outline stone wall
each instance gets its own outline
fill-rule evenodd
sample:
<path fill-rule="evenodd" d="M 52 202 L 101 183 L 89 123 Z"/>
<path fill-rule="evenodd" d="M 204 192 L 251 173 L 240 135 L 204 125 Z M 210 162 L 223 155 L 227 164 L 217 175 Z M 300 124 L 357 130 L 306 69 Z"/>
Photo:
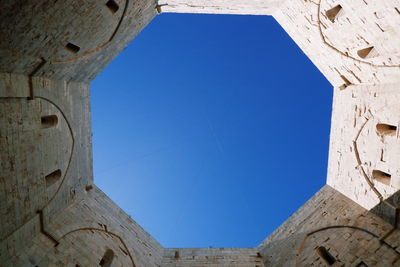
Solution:
<path fill-rule="evenodd" d="M 357 84 L 366 83 L 370 84 L 389 83 L 395 83 L 400 79 L 399 56 L 399 33 L 400 15 L 397 1 L 393 0 L 371 1 L 335 0 L 291 0 L 283 3 L 273 16 L 310 59 L 334 86 L 344 88 L 351 84 Z"/>
<path fill-rule="evenodd" d="M 205 266 L 214 267 L 220 266 L 223 267 L 264 267 L 264 265 L 261 256 L 258 252 L 258 248 L 195 248 L 177 249 L 172 248 L 164 250 L 164 255 L 162 263 L 162 267 L 201 267 Z"/>
<path fill-rule="evenodd" d="M 162 247 L 93 185 L 90 101 L 88 82 L 94 78 L 135 36 L 157 13 L 155 1 L 110 0 L 106 1 L 77 0 L 72 2 L 58 1 L 32 1 L 8 1 L 1 3 L 0 36 L 0 185 L 0 225 L 0 266 L 86 266 L 103 261 L 113 260 L 113 264 L 123 264 L 127 266 L 160 266 Z"/>
<path fill-rule="evenodd" d="M 8 260 L 3 261 L 4 266 L 30 266 L 29 264 L 40 266 L 98 266 L 108 251 L 113 255 L 112 266 L 160 266 L 161 262 L 163 249 L 160 244 L 156 241 L 95 186 L 86 189 L 76 194 L 74 202 L 56 216 L 46 222 L 40 222 L 40 218 L 34 218 L 31 231 L 40 230 L 42 223 L 46 233 L 41 232 L 30 236 L 30 242 L 24 242 L 22 249 L 12 248 L 11 254 L 11 247 L 15 239 L 11 238 L 6 242 L 7 246 Z"/>
<path fill-rule="evenodd" d="M 226 14 L 241 14 L 264 15 L 271 15 L 278 7 L 284 0 L 159 0 L 159 12 L 186 13 Z"/>
<path fill-rule="evenodd" d="M 265 266 L 374 266 L 400 266 L 400 231 L 371 212 L 369 212 L 354 202 L 327 185 L 322 189 L 261 244 L 259 248 L 265 262 Z"/>
<path fill-rule="evenodd" d="M 329 163 L 328 184 L 367 209 L 370 209 L 400 190 L 400 170 L 399 159 L 400 151 L 399 130 L 400 112 L 399 105 L 400 93 L 398 84 L 383 84 L 379 85 L 350 86 L 345 90 L 335 89 Z"/>
<path fill-rule="evenodd" d="M 287 266 L 400 266 L 400 170 L 398 161 L 400 157 L 399 131 L 398 84 L 400 77 L 400 8 L 395 0 L 370 1 L 338 0 L 297 0 L 289 1 L 267 0 L 236 1 L 210 0 L 136 0 L 78 0 L 72 1 L 16 0 L 0 2 L 0 230 L 0 266 L 107 266 L 182 267 L 219 266 L 240 267 Z M 164 248 L 93 184 L 89 83 L 159 12 L 176 12 L 238 14 L 273 14 L 276 19 L 335 87 L 327 185 L 322 189 L 257 248 L 216 248 L 172 249 Z"/>
<path fill-rule="evenodd" d="M 39 76 L 59 80 L 89 82 L 148 24 L 156 14 L 156 0 L 76 0 L 71 2 L 61 1 L 16 0 L 1 2 L 0 37 L 0 72 L 24 74 L 28 76 Z"/>
<path fill-rule="evenodd" d="M 56 215 L 74 201 L 76 193 L 92 182 L 91 126 L 90 119 L 89 93 L 87 84 L 73 82 L 57 81 L 48 79 L 17 76 L 16 80 L 7 85 L 10 75 L 3 73 L 1 82 L 2 90 L 8 97 L 0 97 L 1 123 L 0 143 L 1 151 L 0 157 L 1 161 L 1 212 L 0 221 L 2 228 L 0 235 L 0 241 L 12 239 L 13 245 L 7 249 L 18 251 L 27 241 L 27 237 L 19 231 L 24 227 L 30 237 L 41 231 L 33 226 L 39 217 L 46 222 Z M 15 92 L 35 91 L 35 97 L 31 100 L 29 92 L 27 96 L 10 97 L 16 86 L 22 85 Z M 25 86 L 25 82 L 17 82 L 28 80 L 29 90 L 22 90 Z"/>

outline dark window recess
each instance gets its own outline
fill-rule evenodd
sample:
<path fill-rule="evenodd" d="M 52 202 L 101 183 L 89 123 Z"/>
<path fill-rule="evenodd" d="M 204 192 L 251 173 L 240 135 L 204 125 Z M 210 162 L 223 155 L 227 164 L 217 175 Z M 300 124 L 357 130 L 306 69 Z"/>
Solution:
<path fill-rule="evenodd" d="M 61 174 L 61 170 L 57 170 L 49 174 L 45 177 L 46 182 L 46 186 L 50 186 L 57 182 L 61 177 L 62 173 Z"/>
<path fill-rule="evenodd" d="M 74 44 L 70 43 L 68 43 L 65 47 L 68 51 L 75 54 L 79 52 L 80 48 L 80 47 Z"/>
<path fill-rule="evenodd" d="M 99 263 L 100 266 L 105 267 L 110 267 L 114 258 L 114 253 L 111 249 L 107 249 L 103 257 Z"/>
<path fill-rule="evenodd" d="M 368 265 L 362 261 L 355 267 L 368 267 Z"/>
<path fill-rule="evenodd" d="M 397 126 L 386 124 L 380 123 L 376 125 L 376 129 L 378 133 L 378 134 L 383 135 L 396 135 L 397 131 Z"/>
<path fill-rule="evenodd" d="M 373 46 L 371 47 L 365 48 L 357 51 L 358 56 L 363 59 L 366 59 L 376 57 L 378 55 L 374 47 Z"/>
<path fill-rule="evenodd" d="M 329 265 L 333 265 L 336 261 L 336 260 L 329 252 L 325 247 L 321 246 L 317 248 L 317 252 L 320 257 Z"/>
<path fill-rule="evenodd" d="M 47 116 L 42 116 L 41 119 L 41 123 L 42 129 L 53 127 L 57 125 L 58 123 L 58 117 L 55 115 L 51 115 Z"/>
<path fill-rule="evenodd" d="M 378 170 L 373 170 L 372 175 L 373 179 L 374 179 L 381 183 L 388 185 L 390 185 L 391 177 L 391 175 L 385 172 Z"/>
<path fill-rule="evenodd" d="M 339 13 L 342 9 L 342 6 L 340 5 L 338 5 L 326 11 L 326 15 L 327 17 L 332 23 L 335 22 L 336 18 L 337 18 Z"/>
<path fill-rule="evenodd" d="M 89 191 L 93 189 L 93 185 L 87 185 L 85 188 L 86 191 Z"/>
<path fill-rule="evenodd" d="M 118 11 L 119 7 L 119 5 L 113 0 L 109 0 L 106 4 L 106 6 L 110 9 L 112 13 L 116 13 Z"/>

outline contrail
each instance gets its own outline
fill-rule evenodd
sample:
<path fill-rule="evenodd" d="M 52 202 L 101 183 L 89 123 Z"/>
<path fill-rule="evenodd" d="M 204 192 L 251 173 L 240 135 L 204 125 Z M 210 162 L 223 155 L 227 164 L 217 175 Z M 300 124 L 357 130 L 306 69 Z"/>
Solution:
<path fill-rule="evenodd" d="M 215 131 L 213 126 L 212 125 L 211 121 L 208 117 L 207 115 L 206 119 L 207 117 L 207 123 L 208 121 L 209 128 L 217 144 L 217 146 L 222 156 L 225 156 L 225 154 L 222 144 Z"/>

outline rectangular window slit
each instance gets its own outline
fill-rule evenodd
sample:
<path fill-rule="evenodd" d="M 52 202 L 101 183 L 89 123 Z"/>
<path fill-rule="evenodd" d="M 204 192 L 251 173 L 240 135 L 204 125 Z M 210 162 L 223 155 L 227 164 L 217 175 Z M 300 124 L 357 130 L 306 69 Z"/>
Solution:
<path fill-rule="evenodd" d="M 53 127 L 57 125 L 58 123 L 58 117 L 55 115 L 51 115 L 47 116 L 42 116 L 41 119 L 41 123 L 42 129 Z"/>
<path fill-rule="evenodd" d="M 80 47 L 74 44 L 70 43 L 68 43 L 65 47 L 68 51 L 75 54 L 79 52 L 80 48 Z"/>
<path fill-rule="evenodd" d="M 386 185 L 390 185 L 391 179 L 391 175 L 388 173 L 378 170 L 373 170 L 372 175 L 373 179 L 377 180 L 377 181 Z"/>
<path fill-rule="evenodd" d="M 106 6 L 110 9 L 112 13 L 116 13 L 118 11 L 119 7 L 119 5 L 113 0 L 109 0 L 106 4 Z"/>
<path fill-rule="evenodd" d="M 51 173 L 45 177 L 46 183 L 46 185 L 47 187 L 52 185 L 58 181 L 61 177 L 61 169 L 60 171 L 59 169 Z"/>
<path fill-rule="evenodd" d="M 175 251 L 175 256 L 174 254 L 175 259 L 181 258 L 180 257 L 179 251 Z"/>
<path fill-rule="evenodd" d="M 336 261 L 336 260 L 329 252 L 325 247 L 321 246 L 317 248 L 317 252 L 320 257 L 329 265 L 333 265 Z"/>

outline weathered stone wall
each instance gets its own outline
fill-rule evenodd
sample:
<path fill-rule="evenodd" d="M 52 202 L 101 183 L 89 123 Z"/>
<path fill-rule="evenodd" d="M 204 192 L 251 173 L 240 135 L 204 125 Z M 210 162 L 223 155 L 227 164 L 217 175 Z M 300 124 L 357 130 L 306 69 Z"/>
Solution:
<path fill-rule="evenodd" d="M 18 0 L 0 2 L 0 266 L 110 266 L 179 267 L 222 266 L 236 267 L 291 266 L 400 266 L 400 170 L 398 161 L 400 157 L 399 131 L 398 84 L 400 77 L 400 8 L 397 1 L 309 0 L 280 1 L 276 0 L 227 1 L 221 0 L 139 0 L 125 0 L 27 1 Z M 328 178 L 328 184 L 257 248 L 165 249 L 117 206 L 93 184 L 89 83 L 158 12 L 179 12 L 233 14 L 272 14 L 335 87 Z"/>
<path fill-rule="evenodd" d="M 400 167 L 399 163 L 400 149 L 399 133 L 398 129 L 400 120 L 400 109 L 399 105 L 400 93 L 398 84 L 383 84 L 379 85 L 350 86 L 345 90 L 335 89 L 332 122 L 328 180 L 328 184 L 367 209 L 371 209 L 382 201 L 400 190 Z"/>
<path fill-rule="evenodd" d="M 284 0 L 159 0 L 159 12 L 186 13 L 226 14 L 241 14 L 264 15 L 271 15 L 279 6 Z"/>
<path fill-rule="evenodd" d="M 76 195 L 74 202 L 44 225 L 46 233 L 40 233 L 33 237 L 31 241 L 26 243 L 24 248 L 9 255 L 8 260 L 1 262 L 7 266 L 27 266 L 31 264 L 41 266 L 95 266 L 99 264 L 107 251 L 111 250 L 114 256 L 111 266 L 160 266 L 163 249 L 160 244 L 156 241 L 95 186 L 87 188 Z M 33 224 L 36 230 L 40 230 L 40 220 L 36 217 Z"/>
<path fill-rule="evenodd" d="M 2 74 L 1 91 L 5 97 L 0 98 L 0 123 L 1 169 L 1 199 L 0 266 L 27 266 L 31 264 L 41 266 L 59 266 L 72 265 L 86 266 L 100 261 L 109 248 L 115 255 L 116 261 L 127 266 L 160 266 L 162 247 L 110 200 L 93 185 L 89 87 L 83 83 L 60 81 L 37 77 L 26 78 L 19 75 Z M 17 91 L 20 97 L 8 97 Z M 34 99 L 29 99 L 30 91 L 33 91 Z"/>
<path fill-rule="evenodd" d="M 260 245 L 260 250 L 266 266 L 327 266 L 330 255 L 334 261 L 333 266 L 389 266 L 400 266 L 400 256 L 399 243 L 400 231 L 374 214 L 364 209 L 329 186 L 325 186 L 311 199 Z M 363 263 L 367 265 L 357 265 Z"/>
<path fill-rule="evenodd" d="M 123 0 L 99 1 L 84 0 L 71 2 L 59 1 L 8 1 L 1 3 L 0 34 L 0 190 L 0 266 L 88 266 L 110 258 L 109 252 L 113 254 L 113 264 L 132 266 L 160 266 L 162 247 L 134 222 L 93 185 L 90 102 L 88 82 L 98 74 L 156 14 L 156 2 Z"/>
<path fill-rule="evenodd" d="M 13 80 L 14 75 L 2 74 L 1 91 L 5 94 L 0 96 L 0 134 L 1 164 L 0 183 L 1 212 L 0 221 L 1 225 L 0 240 L 3 241 L 13 236 L 16 247 L 9 249 L 16 250 L 26 242 L 26 236 L 17 233 L 21 227 L 26 227 L 41 214 L 42 220 L 47 220 L 67 207 L 74 199 L 75 194 L 92 182 L 91 126 L 89 108 L 89 92 L 86 84 L 18 76 Z M 29 99 L 30 91 L 35 91 L 35 98 Z M 18 97 L 10 97 L 14 91 L 20 92 Z M 39 229 L 29 229 L 34 235 Z M 29 90 L 25 90 L 27 79 Z"/>
<path fill-rule="evenodd" d="M 351 84 L 359 84 L 364 83 L 373 84 L 397 82 L 400 78 L 399 57 L 399 29 L 400 19 L 398 1 L 394 0 L 371 1 L 335 0 L 294 0 L 285 1 L 273 15 L 279 23 L 332 84 L 336 87 L 345 87 Z"/>
<path fill-rule="evenodd" d="M 177 249 L 172 248 L 164 250 L 164 256 L 161 267 L 201 267 L 205 266 L 214 267 L 264 267 L 264 265 L 261 256 L 258 252 L 258 248 L 193 248 Z"/>
<path fill-rule="evenodd" d="M 1 8 L 0 31 L 0 72 L 24 74 L 28 76 L 39 76 L 58 80 L 77 81 L 89 82 L 139 33 L 156 14 L 156 0 L 78 0 L 74 1 L 16 0 L 14 1 L 4 1 L 0 4 Z"/>

